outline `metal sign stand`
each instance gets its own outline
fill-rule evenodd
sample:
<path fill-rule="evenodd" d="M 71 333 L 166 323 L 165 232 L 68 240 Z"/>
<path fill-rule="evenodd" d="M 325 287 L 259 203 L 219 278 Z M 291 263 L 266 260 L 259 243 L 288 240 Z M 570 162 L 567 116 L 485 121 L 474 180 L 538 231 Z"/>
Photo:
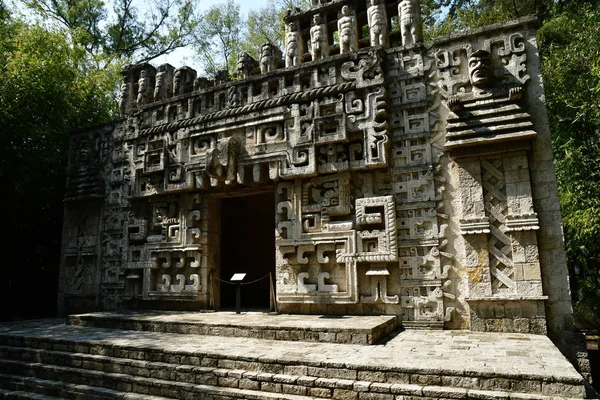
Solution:
<path fill-rule="evenodd" d="M 235 283 L 236 285 L 236 314 L 240 314 L 241 312 L 241 283 L 244 278 L 245 278 L 246 274 L 247 273 L 236 273 L 231 277 L 230 281 Z"/>

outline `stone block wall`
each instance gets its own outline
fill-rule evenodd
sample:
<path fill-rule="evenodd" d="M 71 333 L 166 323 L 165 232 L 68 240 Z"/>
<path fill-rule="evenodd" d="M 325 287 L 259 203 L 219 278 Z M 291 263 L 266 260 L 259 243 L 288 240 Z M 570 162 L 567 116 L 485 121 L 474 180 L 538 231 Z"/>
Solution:
<path fill-rule="evenodd" d="M 124 68 L 120 121 L 72 135 L 61 280 L 61 303 L 65 312 L 74 312 L 76 296 L 87 296 L 81 308 L 114 309 L 138 306 L 167 308 L 181 303 L 190 308 L 219 308 L 221 253 L 221 198 L 270 190 L 275 199 L 275 290 L 279 311 L 292 313 L 397 315 L 405 327 L 534 333 L 559 332 L 573 325 L 552 158 L 535 37 L 535 19 L 528 18 L 422 43 L 419 30 L 408 25 L 419 22 L 415 2 L 340 1 L 314 5 L 306 12 L 287 15 L 286 51 L 265 44 L 259 61 L 240 53 L 236 80 L 222 73 L 210 81 L 186 67 L 139 65 Z M 364 24 L 380 35 L 359 36 Z"/>

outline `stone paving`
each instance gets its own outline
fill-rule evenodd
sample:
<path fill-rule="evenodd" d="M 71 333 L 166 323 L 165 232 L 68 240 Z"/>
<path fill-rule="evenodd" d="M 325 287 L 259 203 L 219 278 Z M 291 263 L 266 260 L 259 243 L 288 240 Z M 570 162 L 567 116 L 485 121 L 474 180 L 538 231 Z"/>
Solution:
<path fill-rule="evenodd" d="M 555 381 L 584 382 L 581 376 L 546 336 L 525 334 L 481 333 L 457 331 L 431 331 L 425 330 L 400 332 L 384 344 L 368 346 L 351 344 L 318 343 L 283 341 L 248 338 L 209 336 L 115 330 L 100 328 L 67 326 L 62 319 L 47 319 L 0 324 L 0 334 L 21 337 L 49 338 L 105 344 L 130 348 L 152 348 L 170 352 L 202 352 L 218 356 L 253 358 L 280 363 L 302 362 L 305 366 L 310 364 L 333 367 L 381 369 L 434 374 L 438 373 L 462 375 L 472 374 L 523 379 L 539 379 Z M 251 318 L 261 318 L 258 314 Z"/>
<path fill-rule="evenodd" d="M 67 317 L 67 325 L 86 326 L 158 332 L 194 334 L 218 336 L 249 337 L 253 338 L 318 342 L 363 344 L 374 344 L 394 331 L 397 326 L 396 317 L 387 315 L 373 316 L 335 316 L 313 315 L 297 315 L 255 312 L 244 312 L 239 314 L 225 311 L 203 313 L 199 312 L 178 312 L 129 311 L 125 312 L 105 312 L 71 315 Z"/>
<path fill-rule="evenodd" d="M 270 328 L 290 328 L 312 330 L 364 330 L 369 329 L 395 317 L 386 315 L 376 316 L 340 316 L 318 315 L 298 315 L 256 312 L 244 312 L 237 314 L 233 311 L 205 312 L 150 311 L 131 311 L 122 313 L 112 312 L 102 312 L 74 315 L 69 317 L 91 317 L 101 319 L 113 319 L 124 318 L 132 320 L 161 322 L 196 323 L 225 326 L 246 326 Z"/>

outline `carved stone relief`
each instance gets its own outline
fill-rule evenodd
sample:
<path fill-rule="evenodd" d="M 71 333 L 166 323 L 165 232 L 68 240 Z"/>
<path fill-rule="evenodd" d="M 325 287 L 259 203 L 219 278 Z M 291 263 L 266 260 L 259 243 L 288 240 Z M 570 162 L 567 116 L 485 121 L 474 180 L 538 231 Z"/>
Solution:
<path fill-rule="evenodd" d="M 219 290 L 212 277 L 219 271 L 219 200 L 223 195 L 275 190 L 275 291 L 280 310 L 287 312 L 313 312 L 305 305 L 324 305 L 327 310 L 360 314 L 383 313 L 398 315 L 405 327 L 422 328 L 501 329 L 483 317 L 496 304 L 513 304 L 525 308 L 545 302 L 539 244 L 545 234 L 536 209 L 532 176 L 538 173 L 531 157 L 537 150 L 533 143 L 546 131 L 536 126 L 529 93 L 536 70 L 534 37 L 528 20 L 492 28 L 485 32 L 440 39 L 423 46 L 418 0 L 315 3 L 309 11 L 288 13 L 284 48 L 263 44 L 258 61 L 243 53 L 238 57 L 237 76 L 197 77 L 193 69 L 143 65 L 124 68 L 120 107 L 124 120 L 108 127 L 72 135 L 66 208 L 72 209 L 66 229 L 71 229 L 81 211 L 75 204 L 97 199 L 97 232 L 66 235 L 70 244 L 63 250 L 64 292 L 76 294 L 88 287 L 96 291 L 104 309 L 116 309 L 140 302 L 195 302 L 202 308 L 213 307 Z M 369 36 L 363 38 L 361 23 L 369 26 Z M 547 317 L 540 306 L 536 324 Z M 398 18 L 395 32 L 390 20 Z"/>

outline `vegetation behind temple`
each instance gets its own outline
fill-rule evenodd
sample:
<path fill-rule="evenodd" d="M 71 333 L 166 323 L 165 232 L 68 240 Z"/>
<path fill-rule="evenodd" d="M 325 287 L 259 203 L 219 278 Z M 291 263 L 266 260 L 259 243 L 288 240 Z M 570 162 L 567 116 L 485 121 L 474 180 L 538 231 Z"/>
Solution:
<path fill-rule="evenodd" d="M 202 15 L 193 12 L 197 4 L 192 0 L 158 0 L 148 17 L 134 9 L 130 0 L 114 0 L 107 5 L 101 0 L 69 1 L 28 0 L 23 2 L 35 12 L 37 20 L 29 21 L 10 13 L 5 3 L 0 0 L 0 143 L 3 156 L 0 160 L 0 183 L 4 193 L 8 238 L 4 242 L 4 265 L 1 292 L 5 297 L 2 319 L 53 315 L 55 306 L 68 136 L 70 131 L 112 119 L 117 116 L 116 97 L 120 68 L 126 63 L 152 60 L 181 46 L 192 45 L 209 74 L 222 69 L 232 70 L 238 52 L 243 50 L 256 57 L 261 43 L 270 42 L 283 47 L 283 16 L 286 8 L 303 6 L 302 0 L 273 0 L 263 9 L 251 12 L 245 21 L 233 0 L 210 8 Z M 577 314 L 600 327 L 600 155 L 600 6 L 597 1 L 509 0 L 421 0 L 426 39 L 445 34 L 537 13 L 540 19 L 539 41 L 547 103 L 551 125 L 571 281 Z M 33 292 L 41 300 L 36 307 L 23 306 Z"/>

